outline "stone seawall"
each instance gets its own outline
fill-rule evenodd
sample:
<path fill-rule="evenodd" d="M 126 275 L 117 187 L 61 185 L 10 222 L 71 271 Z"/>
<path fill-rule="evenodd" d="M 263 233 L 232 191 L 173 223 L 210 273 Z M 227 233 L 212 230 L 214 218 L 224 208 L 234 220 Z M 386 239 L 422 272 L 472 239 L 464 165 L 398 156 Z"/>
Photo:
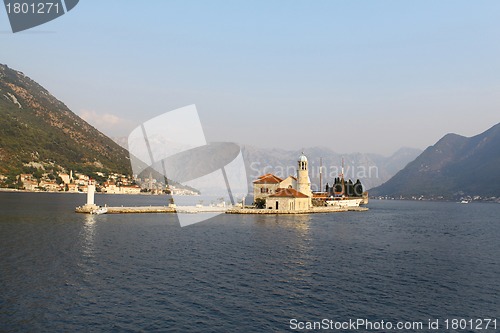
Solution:
<path fill-rule="evenodd" d="M 176 209 L 171 207 L 163 206 L 144 206 L 142 207 L 107 207 L 107 214 L 123 214 L 144 213 L 176 213 Z M 87 207 L 83 206 L 84 207 L 77 207 L 74 212 L 81 213 L 85 213 L 90 214 L 92 210 L 99 207 L 91 208 Z"/>
<path fill-rule="evenodd" d="M 228 214 L 300 214 L 323 213 L 346 212 L 349 211 L 366 211 L 369 209 L 365 207 L 345 207 L 341 208 L 335 207 L 314 207 L 307 210 L 280 210 L 266 209 L 244 208 L 236 208 L 230 209 L 225 212 Z"/>
<path fill-rule="evenodd" d="M 116 214 L 139 213 L 176 213 L 176 209 L 165 206 L 148 206 L 144 207 L 107 207 L 108 211 L 106 212 L 109 214 Z"/>
<path fill-rule="evenodd" d="M 276 210 L 270 209 L 240 208 L 241 207 L 234 208 L 210 207 L 184 206 L 179 207 L 157 206 L 127 207 L 107 207 L 107 214 L 128 214 L 151 213 L 178 213 L 182 214 L 189 213 L 217 213 L 215 212 L 231 214 L 295 214 L 328 213 L 355 211 L 366 211 L 369 209 L 365 207 L 316 207 L 306 210 Z M 74 212 L 90 214 L 92 210 L 99 208 L 98 206 L 82 206 L 76 208 Z"/>
<path fill-rule="evenodd" d="M 150 206 L 128 207 L 110 207 L 106 206 L 107 210 L 107 214 L 127 214 L 150 213 L 174 213 L 185 214 L 208 213 L 216 213 L 218 212 L 223 213 L 228 209 L 224 207 L 210 206 L 178 206 L 174 207 L 164 206 Z M 75 208 L 76 213 L 85 213 L 89 214 L 93 211 L 99 208 L 99 206 L 93 205 L 91 206 L 86 205 Z"/>
<path fill-rule="evenodd" d="M 241 208 L 236 208 L 234 209 L 230 209 L 226 211 L 226 214 L 308 214 L 311 212 L 308 210 L 300 210 L 302 211 L 294 210 L 279 210 L 263 209 Z"/>

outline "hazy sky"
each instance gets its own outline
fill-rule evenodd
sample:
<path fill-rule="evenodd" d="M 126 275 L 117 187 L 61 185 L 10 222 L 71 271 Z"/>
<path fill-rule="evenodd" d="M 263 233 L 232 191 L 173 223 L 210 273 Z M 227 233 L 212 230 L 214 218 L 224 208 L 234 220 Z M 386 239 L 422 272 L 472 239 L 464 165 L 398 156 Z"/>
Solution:
<path fill-rule="evenodd" d="M 296 149 L 311 146 L 326 146 L 340 153 L 363 152 L 390 154 L 402 146 L 425 148 L 449 132 L 470 136 L 480 133 L 500 121 L 500 1 L 332 1 L 164 1 L 82 0 L 72 11 L 53 21 L 25 32 L 12 34 L 4 7 L 0 8 L 0 62 L 22 71 L 39 83 L 96 127 L 111 136 L 127 136 L 134 127 L 159 114 L 190 104 L 196 103 L 208 141 L 231 141 L 265 147 Z"/>

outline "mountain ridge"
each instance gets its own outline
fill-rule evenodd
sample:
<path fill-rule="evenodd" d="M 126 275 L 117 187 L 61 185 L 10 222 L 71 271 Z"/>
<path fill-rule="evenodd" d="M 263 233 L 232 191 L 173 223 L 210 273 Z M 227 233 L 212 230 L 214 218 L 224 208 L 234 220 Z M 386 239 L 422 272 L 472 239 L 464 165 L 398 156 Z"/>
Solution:
<path fill-rule="evenodd" d="M 469 137 L 453 133 L 449 133 L 444 136 L 433 145 L 428 147 L 424 152 L 387 182 L 372 190 L 371 195 L 399 197 L 410 197 L 421 196 L 451 198 L 467 195 L 486 196 L 500 196 L 500 186 L 494 184 L 500 184 L 500 123 L 479 134 Z"/>
<path fill-rule="evenodd" d="M 249 180 L 249 188 L 251 189 L 251 182 L 261 175 L 267 173 L 273 173 L 280 177 L 284 177 L 294 174 L 296 169 L 296 160 L 303 150 L 310 162 L 310 176 L 312 183 L 319 187 L 319 158 L 323 159 L 324 170 L 330 172 L 323 175 L 322 183 L 323 187 L 327 182 L 332 183 L 333 178 L 338 176 L 341 170 L 341 162 L 343 157 L 346 162 L 346 177 L 354 178 L 359 177 L 366 189 L 382 184 L 408 163 L 415 159 L 422 151 L 416 148 L 402 147 L 389 156 L 371 153 L 338 153 L 327 147 L 321 146 L 305 148 L 301 150 L 291 150 L 280 148 L 263 148 L 246 144 L 240 145 L 247 167 L 247 173 Z M 122 147 L 127 148 L 128 140 L 124 137 L 112 137 Z M 362 173 L 365 169 L 368 176 L 370 176 L 370 168 L 372 168 L 372 177 L 363 177 Z M 312 173 L 313 169 L 317 171 Z"/>
<path fill-rule="evenodd" d="M 21 171 L 28 164 L 33 162 L 51 164 L 66 169 L 79 169 L 95 171 L 111 171 L 126 174 L 131 174 L 129 155 L 126 150 L 72 112 L 66 105 L 55 97 L 46 89 L 23 73 L 0 63 L 0 174 L 7 174 Z"/>
<path fill-rule="evenodd" d="M 128 151 L 86 122 L 74 113 L 61 101 L 55 97 L 46 89 L 23 73 L 0 63 L 0 175 L 7 175 L 13 179 L 22 172 L 34 172 L 33 168 L 45 167 L 51 168 L 54 175 L 63 170 L 81 171 L 91 175 L 99 171 L 131 174 L 130 160 Z M 319 186 L 319 157 L 323 159 L 323 186 L 339 174 L 342 157 L 346 162 L 345 176 L 354 179 L 360 178 L 367 189 L 379 185 L 401 169 L 422 151 L 410 148 L 402 148 L 390 156 L 360 153 L 340 154 L 327 147 L 308 147 L 305 151 L 310 161 L 311 181 Z M 274 148 L 264 149 L 247 145 L 242 147 L 245 159 L 248 163 L 248 174 L 250 183 L 258 176 L 269 171 L 284 177 L 295 173 L 296 160 L 301 151 Z M 127 140 L 121 140 L 121 145 Z"/>
<path fill-rule="evenodd" d="M 368 153 L 356 153 L 344 154 L 338 153 L 327 147 L 311 147 L 300 150 L 291 150 L 267 148 L 259 148 L 249 145 L 243 145 L 242 148 L 244 158 L 250 165 L 247 171 L 248 175 L 251 180 L 255 180 L 258 176 L 269 172 L 273 173 L 280 177 L 285 177 L 295 172 L 296 164 L 296 160 L 303 150 L 309 161 L 310 178 L 315 190 L 319 190 L 319 175 L 320 157 L 322 161 L 323 168 L 322 179 L 323 188 L 327 183 L 332 184 L 333 179 L 338 176 L 341 171 L 342 158 L 344 159 L 345 168 L 344 173 L 346 178 L 350 178 L 354 181 L 359 178 L 366 190 L 383 183 L 404 167 L 408 163 L 422 152 L 418 149 L 405 147 L 401 148 L 390 156 Z"/>

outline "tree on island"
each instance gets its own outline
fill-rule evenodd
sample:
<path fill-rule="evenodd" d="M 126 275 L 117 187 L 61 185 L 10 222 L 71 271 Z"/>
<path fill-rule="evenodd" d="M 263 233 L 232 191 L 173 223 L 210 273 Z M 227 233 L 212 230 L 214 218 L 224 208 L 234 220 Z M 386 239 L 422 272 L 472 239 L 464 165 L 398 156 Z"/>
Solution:
<path fill-rule="evenodd" d="M 261 198 L 257 198 L 254 203 L 256 208 L 260 209 L 264 209 L 265 207 L 265 203 L 266 203 L 265 199 Z"/>

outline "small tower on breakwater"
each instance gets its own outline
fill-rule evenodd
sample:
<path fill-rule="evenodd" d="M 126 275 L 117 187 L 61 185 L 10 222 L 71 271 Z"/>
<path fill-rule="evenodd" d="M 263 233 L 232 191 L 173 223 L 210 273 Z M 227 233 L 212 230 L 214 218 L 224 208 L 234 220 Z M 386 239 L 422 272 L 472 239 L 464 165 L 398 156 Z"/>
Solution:
<path fill-rule="evenodd" d="M 89 182 L 87 186 L 87 200 L 86 204 L 80 207 L 77 207 L 77 212 L 89 213 L 93 211 L 94 210 L 100 208 L 96 205 L 95 204 L 94 200 L 95 190 L 95 184 L 96 183 L 91 180 L 89 180 Z"/>
<path fill-rule="evenodd" d="M 86 206 L 95 206 L 94 200 L 95 190 L 95 185 L 90 179 L 87 188 L 87 201 Z"/>

